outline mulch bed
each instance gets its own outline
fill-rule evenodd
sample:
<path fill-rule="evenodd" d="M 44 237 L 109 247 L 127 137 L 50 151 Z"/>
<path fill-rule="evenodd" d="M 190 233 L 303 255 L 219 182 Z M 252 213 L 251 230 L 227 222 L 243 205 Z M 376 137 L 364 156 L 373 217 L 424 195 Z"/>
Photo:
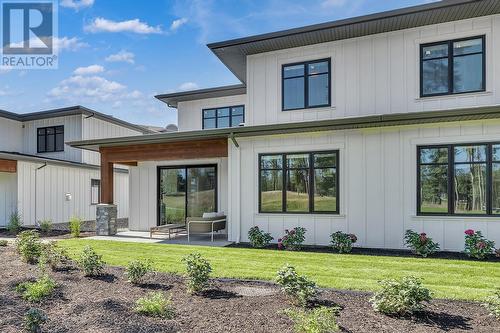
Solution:
<path fill-rule="evenodd" d="M 212 281 L 210 290 L 199 296 L 187 296 L 183 277 L 160 273 L 149 276 L 144 285 L 135 286 L 125 281 L 122 268 L 106 267 L 106 275 L 98 279 L 86 278 L 75 268 L 51 273 L 58 286 L 53 296 L 40 304 L 32 305 L 21 299 L 14 289 L 17 283 L 37 278 L 39 267 L 21 262 L 15 252 L 13 246 L 0 248 L 0 332 L 18 332 L 22 329 L 23 314 L 32 306 L 38 307 L 47 313 L 49 319 L 43 327 L 44 332 L 205 332 L 292 332 L 292 323 L 280 312 L 290 306 L 273 283 L 219 279 Z M 489 333 L 500 332 L 500 322 L 491 317 L 480 304 L 462 301 L 434 300 L 426 311 L 414 317 L 403 319 L 392 318 L 373 312 L 368 300 L 372 294 L 362 292 L 323 290 L 316 305 L 338 306 L 342 307 L 339 322 L 343 332 L 481 332 Z M 135 300 L 151 291 L 163 291 L 171 294 L 177 313 L 175 320 L 166 320 L 138 315 L 132 311 Z"/>
<path fill-rule="evenodd" d="M 22 231 L 27 230 L 36 230 L 39 232 L 40 238 L 61 239 L 66 239 L 73 238 L 68 230 L 60 230 L 54 229 L 46 233 L 42 233 L 39 229 L 29 228 L 22 228 Z M 8 230 L 4 229 L 0 229 L 0 238 L 16 238 L 16 234 L 10 233 Z M 80 237 L 86 237 L 95 236 L 95 232 L 83 232 L 83 230 L 80 234 Z"/>

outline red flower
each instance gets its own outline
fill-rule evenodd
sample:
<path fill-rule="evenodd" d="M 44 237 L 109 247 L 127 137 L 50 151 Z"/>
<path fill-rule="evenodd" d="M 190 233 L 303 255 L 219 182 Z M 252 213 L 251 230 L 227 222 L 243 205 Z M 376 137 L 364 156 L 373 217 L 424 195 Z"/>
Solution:
<path fill-rule="evenodd" d="M 290 235 L 294 235 L 296 231 L 294 230 L 296 229 L 292 229 L 289 233 Z"/>
<path fill-rule="evenodd" d="M 428 239 L 426 235 L 426 233 L 421 233 L 419 237 L 421 243 L 425 243 L 429 240 Z"/>
<path fill-rule="evenodd" d="M 481 241 L 476 244 L 476 245 L 478 249 L 484 249 L 486 247 L 486 243 L 482 241 Z"/>
<path fill-rule="evenodd" d="M 469 236 L 475 235 L 474 234 L 475 232 L 473 231 L 475 230 L 469 229 L 465 231 L 465 234 Z"/>
<path fill-rule="evenodd" d="M 357 242 L 357 238 L 354 234 L 350 234 L 349 236 L 351 240 L 352 243 L 356 243 Z"/>

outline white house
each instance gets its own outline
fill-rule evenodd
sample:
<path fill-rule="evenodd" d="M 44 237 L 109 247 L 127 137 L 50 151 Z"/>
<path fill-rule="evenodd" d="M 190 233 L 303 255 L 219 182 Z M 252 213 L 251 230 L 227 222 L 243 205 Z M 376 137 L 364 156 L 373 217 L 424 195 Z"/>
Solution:
<path fill-rule="evenodd" d="M 271 233 L 276 240 L 288 229 L 298 226 L 306 227 L 306 244 L 328 245 L 332 232 L 340 230 L 357 234 L 358 246 L 378 248 L 403 248 L 404 231 L 408 229 L 427 233 L 446 250 L 463 250 L 464 229 L 481 230 L 486 237 L 500 244 L 500 60 L 500 0 L 457 0 L 438 2 L 360 17 L 210 44 L 210 48 L 242 83 L 238 85 L 161 95 L 156 97 L 178 110 L 179 132 L 132 137 L 72 142 L 71 146 L 102 152 L 102 173 L 108 174 L 115 162 L 133 164 L 130 170 L 130 229 L 147 230 L 152 226 L 179 221 L 210 211 L 224 211 L 228 216 L 227 236 L 230 241 L 246 241 L 249 228 L 256 225 Z M 108 177 L 102 189 L 102 203 L 119 202 L 112 194 L 113 177 Z"/>
<path fill-rule="evenodd" d="M 80 217 L 84 220 L 95 220 L 95 205 L 99 202 L 100 180 L 100 158 L 99 153 L 72 148 L 64 143 L 67 141 L 140 135 L 153 132 L 141 127 L 83 107 L 77 106 L 68 108 L 25 114 L 17 114 L 0 110 L 0 227 L 8 224 L 10 215 L 14 212 L 19 212 L 25 225 L 33 225 L 38 221 L 48 219 L 55 223 L 67 222 L 71 216 Z M 119 218 L 127 218 L 129 213 L 129 204 L 128 191 L 129 177 L 127 168 L 122 166 L 114 169 L 116 202 L 120 209 Z"/>

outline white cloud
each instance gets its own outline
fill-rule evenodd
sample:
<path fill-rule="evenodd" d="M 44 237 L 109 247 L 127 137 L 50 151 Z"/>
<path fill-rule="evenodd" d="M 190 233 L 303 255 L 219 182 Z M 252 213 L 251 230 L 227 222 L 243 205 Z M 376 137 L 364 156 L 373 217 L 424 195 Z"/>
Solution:
<path fill-rule="evenodd" d="M 92 65 L 85 67 L 81 67 L 77 68 L 74 72 L 75 75 L 85 75 L 96 74 L 104 72 L 104 67 L 99 65 Z"/>
<path fill-rule="evenodd" d="M 113 54 L 105 58 L 106 61 L 111 62 L 126 62 L 132 64 L 134 64 L 135 60 L 135 54 L 131 52 L 125 51 L 121 51 L 115 54 Z"/>
<path fill-rule="evenodd" d="M 85 26 L 83 30 L 94 33 L 101 32 L 130 32 L 140 34 L 158 34 L 163 32 L 160 26 L 151 26 L 146 23 L 142 22 L 138 19 L 123 21 L 119 22 L 105 19 L 106 18 L 95 18 L 90 24 Z"/>
<path fill-rule="evenodd" d="M 347 2 L 347 0 L 323 0 L 321 4 L 323 8 L 324 7 L 328 7 L 326 8 L 335 7 L 340 7 L 344 6 Z"/>
<path fill-rule="evenodd" d="M 173 32 L 177 31 L 180 27 L 188 22 L 188 19 L 186 18 L 181 18 L 173 21 L 170 27 L 170 31 Z"/>
<path fill-rule="evenodd" d="M 5 74 L 11 71 L 12 69 L 11 67 L 7 66 L 0 66 L 0 75 L 3 74 Z"/>
<path fill-rule="evenodd" d="M 79 10 L 81 8 L 90 7 L 94 4 L 94 0 L 63 0 L 60 2 L 60 6 L 62 7 L 71 8 L 75 10 Z"/>
<path fill-rule="evenodd" d="M 184 91 L 195 90 L 199 88 L 198 84 L 194 82 L 185 82 L 180 85 L 177 90 L 180 91 Z"/>
<path fill-rule="evenodd" d="M 62 50 L 72 51 L 76 51 L 82 48 L 88 47 L 89 46 L 86 42 L 81 42 L 79 38 L 75 37 L 70 38 L 66 37 L 61 37 L 63 38 L 55 38 L 53 41 L 54 48 L 58 51 L 64 51 Z"/>
<path fill-rule="evenodd" d="M 117 100 L 126 92 L 126 86 L 114 81 L 110 81 L 100 76 L 91 76 L 75 75 L 60 82 L 58 86 L 49 91 L 48 95 L 51 99 L 75 101 L 79 100 L 101 102 Z"/>

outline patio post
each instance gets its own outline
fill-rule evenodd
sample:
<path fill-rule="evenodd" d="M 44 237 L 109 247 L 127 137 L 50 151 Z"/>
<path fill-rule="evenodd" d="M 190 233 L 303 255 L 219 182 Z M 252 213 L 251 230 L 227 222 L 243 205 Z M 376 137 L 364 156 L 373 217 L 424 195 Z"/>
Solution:
<path fill-rule="evenodd" d="M 117 217 L 117 206 L 113 204 L 114 178 L 114 166 L 113 162 L 109 161 L 107 154 L 101 150 L 101 191 L 100 202 L 96 207 L 96 235 L 115 235 L 117 232 L 117 225 L 116 221 Z"/>

